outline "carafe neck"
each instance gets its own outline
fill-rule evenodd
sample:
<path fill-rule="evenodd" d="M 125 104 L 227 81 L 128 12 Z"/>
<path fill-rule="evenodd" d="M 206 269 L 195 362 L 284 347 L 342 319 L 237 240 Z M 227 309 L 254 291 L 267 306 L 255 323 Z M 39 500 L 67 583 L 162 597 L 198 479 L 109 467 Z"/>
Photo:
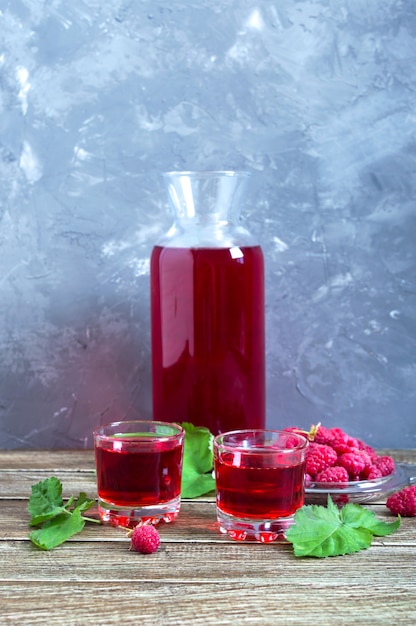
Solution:
<path fill-rule="evenodd" d="M 174 216 L 174 223 L 165 240 L 172 245 L 199 246 L 230 246 L 238 244 L 250 244 L 252 239 L 249 233 L 240 222 L 241 204 L 249 175 L 248 171 L 178 171 L 165 173 L 164 178 L 167 188 L 168 197 Z"/>

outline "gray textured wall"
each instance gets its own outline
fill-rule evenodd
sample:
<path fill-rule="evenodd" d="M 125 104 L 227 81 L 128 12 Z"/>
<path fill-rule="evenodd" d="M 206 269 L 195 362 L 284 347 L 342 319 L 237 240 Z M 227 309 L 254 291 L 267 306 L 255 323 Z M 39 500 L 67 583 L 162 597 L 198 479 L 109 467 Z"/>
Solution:
<path fill-rule="evenodd" d="M 244 207 L 245 218 L 262 243 L 266 260 L 268 425 L 274 427 L 315 422 L 341 426 L 379 446 L 415 447 L 416 443 L 416 204 L 416 5 L 414 0 L 203 0 L 195 1 L 117 0 L 0 0 L 0 447 L 90 447 L 92 430 L 99 422 L 130 416 L 151 417 L 149 306 L 149 257 L 151 246 L 172 220 L 159 173 L 167 169 L 246 168 L 253 171 L 251 192 Z"/>

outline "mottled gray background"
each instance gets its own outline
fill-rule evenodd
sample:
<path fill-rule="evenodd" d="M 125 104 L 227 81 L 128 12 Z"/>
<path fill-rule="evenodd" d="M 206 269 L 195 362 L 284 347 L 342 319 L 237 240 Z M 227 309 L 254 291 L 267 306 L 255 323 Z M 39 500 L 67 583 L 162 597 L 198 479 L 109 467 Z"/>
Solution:
<path fill-rule="evenodd" d="M 123 0 L 0 0 L 0 446 L 4 448 L 90 447 L 92 429 L 100 422 L 135 416 L 151 417 L 149 302 L 149 255 L 154 241 L 170 226 L 171 218 L 160 173 L 172 169 L 246 168 L 252 171 L 251 190 L 242 209 L 246 221 L 263 245 L 266 261 L 268 426 L 316 423 L 341 426 L 377 446 L 415 447 L 416 443 L 416 108 L 416 4 L 414 0 Z"/>

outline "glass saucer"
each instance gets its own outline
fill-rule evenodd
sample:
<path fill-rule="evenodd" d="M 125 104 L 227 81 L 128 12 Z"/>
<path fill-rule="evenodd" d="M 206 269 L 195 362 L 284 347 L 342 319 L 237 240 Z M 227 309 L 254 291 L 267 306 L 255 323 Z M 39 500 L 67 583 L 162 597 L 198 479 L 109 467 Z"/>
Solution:
<path fill-rule="evenodd" d="M 385 499 L 389 494 L 402 488 L 416 483 L 416 464 L 396 463 L 395 471 L 391 475 L 376 479 L 360 481 L 355 481 L 343 483 L 323 483 L 313 482 L 308 484 L 305 489 L 305 504 L 326 504 L 329 494 L 335 503 L 340 504 L 344 504 L 351 502 L 359 504 L 371 502 Z"/>

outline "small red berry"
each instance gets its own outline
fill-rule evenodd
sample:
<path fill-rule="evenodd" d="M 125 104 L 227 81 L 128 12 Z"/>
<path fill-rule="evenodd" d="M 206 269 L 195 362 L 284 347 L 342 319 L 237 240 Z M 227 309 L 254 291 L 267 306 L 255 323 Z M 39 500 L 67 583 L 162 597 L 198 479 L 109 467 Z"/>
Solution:
<path fill-rule="evenodd" d="M 344 445 L 350 447 L 354 447 L 355 440 L 346 433 L 340 428 L 336 427 L 331 428 L 327 428 L 319 426 L 315 435 L 315 439 L 314 440 L 318 443 L 323 443 L 330 446 L 334 448 L 337 446 Z"/>
<path fill-rule="evenodd" d="M 349 475 L 352 480 L 356 479 L 368 464 L 367 458 L 358 450 L 342 454 L 338 459 L 337 464 L 342 467 L 346 469 Z"/>
<path fill-rule="evenodd" d="M 387 508 L 395 515 L 400 515 L 404 517 L 416 517 L 416 484 L 401 490 L 393 494 L 387 499 L 386 504 Z"/>
<path fill-rule="evenodd" d="M 313 482 L 313 478 L 307 473 L 305 473 L 305 485 L 306 487 L 312 483 Z"/>
<path fill-rule="evenodd" d="M 339 482 L 369 480 L 388 476 L 394 472 L 395 466 L 393 458 L 388 456 L 379 456 L 374 449 L 363 441 L 350 435 L 339 427 L 326 428 L 319 423 L 310 429 L 308 436 L 310 443 L 306 455 L 306 472 L 307 476 L 306 483 L 315 481 L 324 482 L 322 478 L 317 476 L 329 468 L 341 468 L 345 471 L 337 472 L 330 472 L 328 482 Z M 296 427 L 285 428 L 286 431 L 308 434 Z M 347 471 L 348 479 L 344 478 Z M 338 480 L 333 477 L 339 476 Z"/>
<path fill-rule="evenodd" d="M 395 469 L 395 463 L 392 457 L 388 456 L 381 456 L 374 458 L 373 463 L 381 472 L 383 476 L 387 476 L 393 473 Z"/>
<path fill-rule="evenodd" d="M 155 552 L 159 548 L 160 542 L 160 536 L 158 531 L 154 525 L 145 523 L 146 524 L 139 523 L 133 530 L 128 533 L 128 535 L 131 539 L 131 544 L 130 549 L 145 554 L 150 554 Z"/>
<path fill-rule="evenodd" d="M 335 442 L 332 446 L 333 448 L 336 452 L 339 457 L 343 454 L 351 452 L 352 450 L 351 446 L 350 446 L 346 443 L 341 443 Z"/>
<path fill-rule="evenodd" d="M 360 480 L 371 480 L 380 478 L 384 477 L 381 471 L 378 467 L 374 465 L 371 465 L 366 467 L 360 475 Z"/>
<path fill-rule="evenodd" d="M 373 447 L 363 441 L 359 439 L 357 439 L 357 447 L 362 450 L 366 451 L 367 453 L 372 459 L 378 456 L 376 452 Z"/>
<path fill-rule="evenodd" d="M 314 438 L 314 442 L 321 444 L 328 445 L 330 445 L 333 439 L 333 435 L 331 431 L 331 429 L 329 429 L 321 425 L 319 425 L 315 433 Z"/>
<path fill-rule="evenodd" d="M 327 468 L 318 474 L 316 478 L 317 482 L 332 483 L 341 483 L 348 482 L 349 478 L 348 472 L 344 467 L 338 466 L 334 466 Z"/>
<path fill-rule="evenodd" d="M 306 454 L 306 472 L 314 478 L 319 473 L 328 467 L 334 465 L 337 460 L 337 453 L 328 445 L 313 443 L 311 443 Z"/>

